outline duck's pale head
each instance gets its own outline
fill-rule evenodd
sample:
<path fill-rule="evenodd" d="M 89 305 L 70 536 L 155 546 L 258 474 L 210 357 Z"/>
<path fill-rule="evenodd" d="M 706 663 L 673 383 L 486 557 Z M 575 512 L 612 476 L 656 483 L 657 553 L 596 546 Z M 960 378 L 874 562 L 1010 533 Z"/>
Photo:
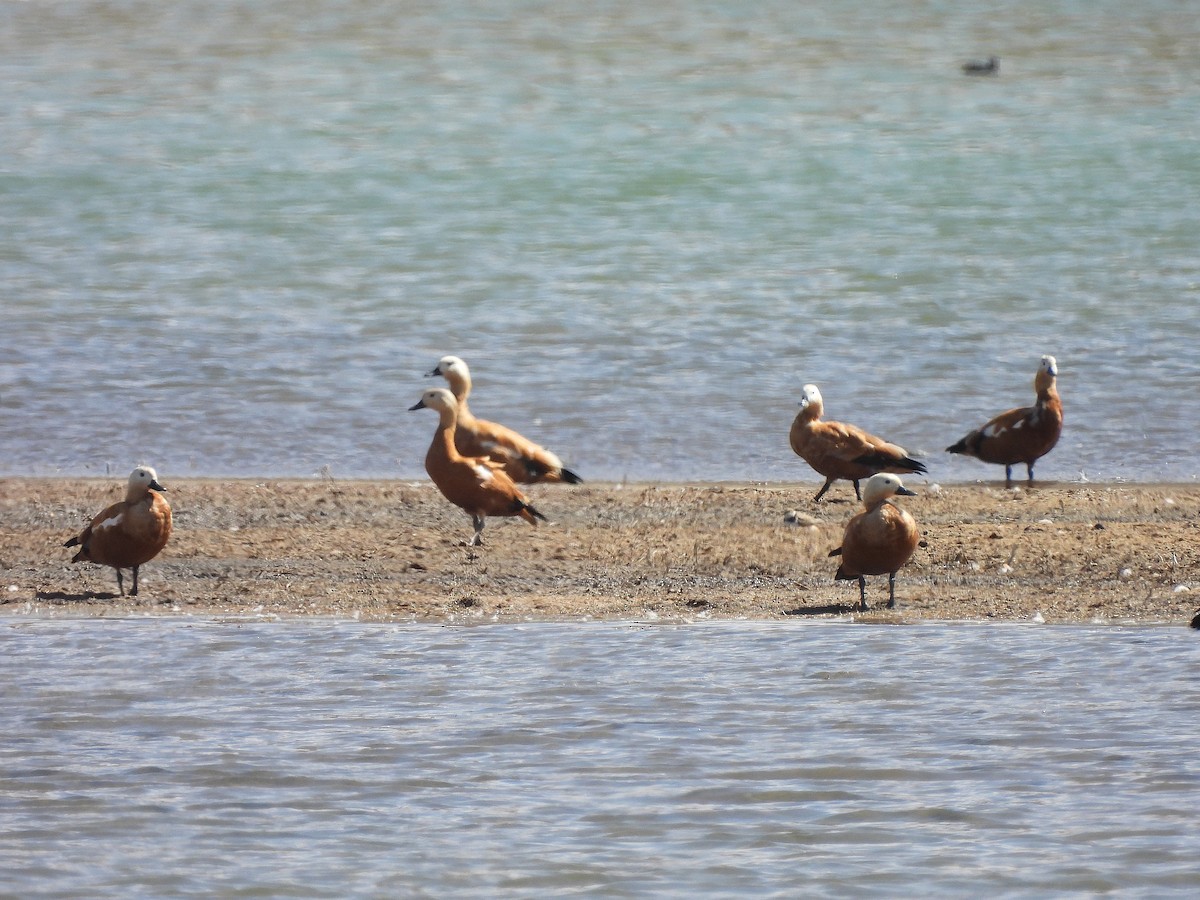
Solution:
<path fill-rule="evenodd" d="M 147 490 L 165 491 L 166 489 L 159 483 L 156 471 L 152 466 L 138 466 L 131 473 L 128 479 L 128 493 L 142 495 Z"/>
<path fill-rule="evenodd" d="M 452 355 L 442 356 L 437 365 L 433 369 L 426 373 L 426 377 L 440 376 L 450 378 L 455 375 L 462 376 L 468 375 L 469 371 L 465 362 L 461 358 Z"/>
<path fill-rule="evenodd" d="M 457 409 L 457 401 L 449 390 L 442 388 L 435 388 L 424 391 L 417 403 L 410 407 L 409 411 L 427 408 L 440 412 Z"/>
<path fill-rule="evenodd" d="M 915 496 L 915 492 L 905 487 L 897 475 L 890 473 L 879 473 L 874 475 L 867 481 L 863 491 L 863 501 L 865 505 L 870 506 L 896 495 Z"/>
<path fill-rule="evenodd" d="M 812 407 L 821 408 L 823 404 L 822 396 L 818 388 L 815 384 L 805 384 L 802 389 L 802 394 L 799 406 L 802 410 L 806 410 Z"/>

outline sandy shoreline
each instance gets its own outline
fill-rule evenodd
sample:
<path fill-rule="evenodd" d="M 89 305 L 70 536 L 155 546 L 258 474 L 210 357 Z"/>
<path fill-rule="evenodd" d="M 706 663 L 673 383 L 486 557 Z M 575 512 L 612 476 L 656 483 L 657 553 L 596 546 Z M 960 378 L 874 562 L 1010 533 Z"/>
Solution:
<path fill-rule="evenodd" d="M 838 544 L 845 521 L 859 509 L 849 483 L 838 483 L 819 505 L 812 502 L 817 484 L 595 484 L 535 487 L 529 494 L 552 523 L 535 529 L 517 520 L 489 520 L 483 548 L 469 548 L 470 522 L 428 483 L 387 481 L 165 479 L 175 516 L 175 535 L 161 556 L 142 568 L 140 596 L 118 598 L 113 569 L 71 563 L 62 543 L 123 491 L 117 480 L 0 478 L 0 615 L 62 616 L 221 615 L 357 617 L 364 620 L 469 622 L 547 620 L 845 619 L 905 622 L 928 620 L 1150 623 L 1187 624 L 1200 604 L 1200 485 L 1046 485 L 1008 490 L 999 482 L 935 487 L 910 480 L 919 496 L 905 499 L 928 541 L 897 578 L 897 610 L 886 611 L 886 577 L 868 579 L 869 613 L 856 613 L 857 585 L 831 580 L 837 564 L 826 553 Z"/>

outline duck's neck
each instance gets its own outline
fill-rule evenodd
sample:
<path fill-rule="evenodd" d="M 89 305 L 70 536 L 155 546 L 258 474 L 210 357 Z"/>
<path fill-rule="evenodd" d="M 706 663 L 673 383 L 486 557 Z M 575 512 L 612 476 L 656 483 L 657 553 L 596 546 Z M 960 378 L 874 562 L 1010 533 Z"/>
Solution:
<path fill-rule="evenodd" d="M 461 456 L 455 447 L 454 439 L 457 421 L 457 415 L 455 410 L 448 409 L 440 411 L 439 425 L 435 434 L 429 450 L 428 457 L 445 459 L 453 461 Z"/>
<path fill-rule="evenodd" d="M 1038 377 L 1035 382 L 1035 387 L 1037 391 L 1037 405 L 1042 408 L 1051 402 L 1059 400 L 1056 384 L 1056 379 L 1051 375 L 1039 373 Z"/>
<path fill-rule="evenodd" d="M 449 387 L 459 404 L 464 406 L 471 390 L 472 385 L 469 375 L 456 371 L 450 371 L 446 376 Z"/>

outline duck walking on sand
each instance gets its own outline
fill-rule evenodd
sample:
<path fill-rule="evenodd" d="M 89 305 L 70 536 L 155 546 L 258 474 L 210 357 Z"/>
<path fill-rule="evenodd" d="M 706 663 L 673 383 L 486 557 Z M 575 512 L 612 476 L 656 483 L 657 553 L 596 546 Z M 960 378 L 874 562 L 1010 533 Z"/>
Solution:
<path fill-rule="evenodd" d="M 1023 462 L 1027 468 L 1028 482 L 1034 481 L 1034 463 L 1052 449 L 1060 437 L 1063 421 L 1062 404 L 1056 387 L 1057 365 L 1055 357 L 1046 354 L 1041 359 L 1034 383 L 1037 398 L 1034 406 L 1012 409 L 994 417 L 981 428 L 972 431 L 956 443 L 947 448 L 947 452 L 972 456 L 984 462 L 1005 465 L 1006 483 L 1012 483 L 1012 466 Z"/>
<path fill-rule="evenodd" d="M 920 542 L 919 530 L 912 516 L 891 500 L 896 495 L 916 496 L 914 492 L 904 487 L 899 477 L 888 472 L 872 476 L 867 482 L 864 494 L 864 511 L 853 517 L 846 526 L 841 546 L 830 552 L 830 557 L 841 555 L 842 559 L 834 580 L 857 580 L 860 588 L 860 610 L 867 610 L 865 576 L 887 574 L 889 578 L 889 609 L 895 608 L 895 574 L 911 557 Z"/>
<path fill-rule="evenodd" d="M 426 376 L 444 376 L 458 404 L 458 423 L 455 440 L 459 452 L 466 456 L 485 456 L 502 463 L 511 480 L 518 483 L 561 482 L 572 484 L 581 483 L 582 479 L 572 471 L 564 467 L 558 456 L 503 425 L 475 418 L 469 410 L 467 402 L 472 386 L 470 373 L 466 363 L 457 356 L 445 356 Z"/>
<path fill-rule="evenodd" d="M 133 470 L 128 479 L 125 499 L 109 506 L 99 513 L 81 533 L 65 542 L 64 547 L 81 547 L 70 562 L 88 561 L 115 568 L 120 595 L 125 596 L 122 569 L 132 569 L 132 585 L 130 596 L 138 595 L 139 567 L 151 560 L 165 547 L 172 533 L 172 514 L 170 506 L 161 493 L 165 488 L 159 483 L 156 471 L 148 466 L 139 466 Z"/>
<path fill-rule="evenodd" d="M 455 446 L 456 419 L 459 413 L 458 402 L 449 390 L 438 388 L 425 391 L 410 411 L 427 408 L 439 413 L 439 424 L 425 459 L 425 467 L 430 477 L 445 497 L 470 515 L 475 529 L 471 546 L 482 545 L 482 533 L 487 516 L 518 516 L 536 526 L 538 519 L 547 519 L 530 504 L 505 471 L 503 464 L 482 456 L 464 456 Z"/>
<path fill-rule="evenodd" d="M 852 480 L 858 500 L 862 498 L 858 482 L 880 472 L 902 472 L 923 473 L 927 471 L 924 464 L 910 457 L 903 448 L 870 434 L 856 426 L 834 421 L 822 421 L 823 399 L 817 385 L 807 384 L 803 387 L 799 413 L 794 419 L 789 436 L 792 450 L 827 480 L 813 499 L 819 502 L 835 480 Z"/>

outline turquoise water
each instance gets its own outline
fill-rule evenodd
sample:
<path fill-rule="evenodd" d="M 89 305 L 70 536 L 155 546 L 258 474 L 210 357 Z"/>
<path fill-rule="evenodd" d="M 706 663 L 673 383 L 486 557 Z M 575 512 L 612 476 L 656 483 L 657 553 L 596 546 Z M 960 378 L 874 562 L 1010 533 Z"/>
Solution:
<path fill-rule="evenodd" d="M 28 620 L 0 619 L 0 672 L 7 702 L 0 704 L 0 864 L 7 892 L 19 897 L 496 897 L 1195 896 L 1195 832 L 1199 816 L 1197 636 L 1185 628 L 970 626 L 871 627 L 741 623 L 703 626 L 565 625 L 456 627 L 185 620 Z"/>
<path fill-rule="evenodd" d="M 432 418 L 404 411 L 428 383 L 420 377 L 446 352 L 466 357 L 476 375 L 475 413 L 510 424 L 551 447 L 586 478 L 818 480 L 790 451 L 786 436 L 802 383 L 820 384 L 829 416 L 855 422 L 929 456 L 930 480 L 994 478 L 1000 471 L 941 450 L 996 411 L 1027 403 L 1040 354 L 1058 356 L 1067 430 L 1038 475 L 1058 480 L 1193 480 L 1200 472 L 1200 313 L 1200 18 L 1181 2 L 848 3 L 618 2 L 180 3 L 0 2 L 0 472 L 122 475 L 141 460 L 171 475 L 307 475 L 420 477 Z M 961 62 L 996 53 L 999 77 L 964 77 Z"/>

